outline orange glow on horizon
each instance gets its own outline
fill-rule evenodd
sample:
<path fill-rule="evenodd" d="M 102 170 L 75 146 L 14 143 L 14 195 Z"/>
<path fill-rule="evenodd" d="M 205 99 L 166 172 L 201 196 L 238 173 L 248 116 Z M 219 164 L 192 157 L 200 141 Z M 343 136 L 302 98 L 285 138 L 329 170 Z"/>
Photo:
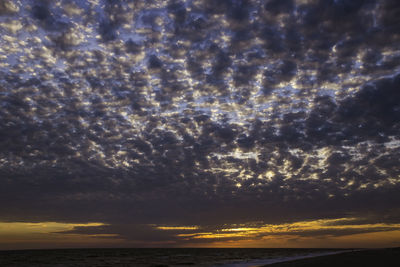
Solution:
<path fill-rule="evenodd" d="M 100 243 L 104 245 L 109 244 L 114 244 L 122 241 L 116 234 L 87 234 L 65 233 L 64 232 L 70 231 L 77 227 L 93 227 L 106 225 L 102 223 L 85 223 L 87 224 L 50 222 L 29 223 L 23 222 L 0 222 L 0 249 L 20 249 L 41 248 L 76 247 L 86 246 L 87 247 L 93 247 Z"/>
<path fill-rule="evenodd" d="M 156 229 L 163 230 L 197 230 L 200 228 L 197 226 L 156 226 Z"/>
<path fill-rule="evenodd" d="M 357 218 L 339 218 L 335 219 L 323 219 L 311 221 L 303 221 L 291 223 L 277 224 L 266 224 L 258 227 L 242 225 L 231 228 L 224 228 L 211 231 L 203 231 L 177 234 L 177 237 L 182 238 L 190 244 L 186 247 L 194 246 L 199 247 L 391 247 L 400 245 L 400 224 L 386 224 L 382 223 L 368 224 L 350 224 L 348 223 L 357 220 Z M 190 243 L 191 240 L 201 240 L 203 239 L 205 243 Z"/>
<path fill-rule="evenodd" d="M 278 224 L 238 224 L 217 228 L 196 226 L 150 225 L 154 230 L 171 231 L 174 238 L 168 241 L 136 241 L 125 239 L 121 236 L 112 233 L 92 234 L 79 233 L 79 231 L 74 232 L 75 228 L 106 226 L 102 223 L 91 223 L 81 224 L 50 222 L 31 223 L 11 222 L 0 222 L 0 249 L 43 248 L 84 247 L 188 247 L 223 247 L 232 248 L 239 247 L 250 248 L 254 247 L 267 248 L 301 248 L 308 247 L 323 248 L 390 247 L 400 246 L 400 224 L 386 224 L 382 223 L 370 224 L 356 224 L 356 218 L 339 218 L 337 219 L 325 219 Z"/>

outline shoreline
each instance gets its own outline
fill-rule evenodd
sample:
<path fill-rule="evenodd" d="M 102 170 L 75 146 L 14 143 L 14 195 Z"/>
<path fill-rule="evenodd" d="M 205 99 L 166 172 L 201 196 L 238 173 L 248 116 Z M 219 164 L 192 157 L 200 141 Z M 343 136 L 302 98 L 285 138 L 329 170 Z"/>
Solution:
<path fill-rule="evenodd" d="M 359 249 L 355 250 L 350 249 L 348 250 L 343 250 L 324 252 L 320 252 L 312 253 L 304 255 L 291 256 L 287 257 L 279 257 L 275 258 L 263 259 L 252 260 L 244 262 L 237 262 L 220 265 L 219 265 L 214 266 L 222 267 L 256 267 L 269 266 L 276 263 L 290 262 L 292 261 L 305 259 L 325 256 L 341 254 L 342 253 L 347 253 L 355 251 L 359 251 Z"/>
<path fill-rule="evenodd" d="M 396 247 L 394 248 L 370 249 L 366 249 L 351 251 L 329 255 L 324 255 L 300 259 L 292 260 L 276 263 L 260 265 L 256 267 L 309 267 L 316 267 L 320 266 L 329 267 L 338 267 L 336 266 L 344 267 L 349 266 L 377 267 L 381 266 L 390 267 L 395 267 L 400 266 L 400 247 Z"/>
<path fill-rule="evenodd" d="M 166 267 L 181 266 L 199 266 L 232 267 L 312 267 L 341 267 L 350 266 L 377 267 L 381 266 L 390 267 L 400 266 L 400 247 L 395 248 L 369 249 L 354 248 L 350 249 L 321 249 L 317 250 L 307 249 L 212 249 L 98 249 L 66 249 L 15 251 L 0 251 L 0 266 L 20 267 L 37 267 L 52 266 L 56 263 L 62 266 L 95 266 L 99 265 L 106 266 L 119 266 L 123 267 L 132 266 L 162 266 Z M 396 263 L 390 265 L 391 261 Z"/>

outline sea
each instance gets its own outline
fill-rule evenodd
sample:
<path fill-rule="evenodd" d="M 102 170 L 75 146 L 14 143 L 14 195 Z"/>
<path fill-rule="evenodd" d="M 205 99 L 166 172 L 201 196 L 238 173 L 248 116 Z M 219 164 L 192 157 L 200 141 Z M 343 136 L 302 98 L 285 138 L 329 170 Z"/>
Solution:
<path fill-rule="evenodd" d="M 97 249 L 62 249 L 40 250 L 26 250 L 0 251 L 0 266 L 9 267 L 46 267 L 50 266 L 55 267 L 103 267 L 118 266 L 116 267 L 147 266 L 151 267 L 196 266 L 231 267 L 255 267 L 280 262 L 304 258 L 326 255 L 341 253 L 349 250 L 329 249 L 287 249 L 243 248 L 115 248 Z"/>

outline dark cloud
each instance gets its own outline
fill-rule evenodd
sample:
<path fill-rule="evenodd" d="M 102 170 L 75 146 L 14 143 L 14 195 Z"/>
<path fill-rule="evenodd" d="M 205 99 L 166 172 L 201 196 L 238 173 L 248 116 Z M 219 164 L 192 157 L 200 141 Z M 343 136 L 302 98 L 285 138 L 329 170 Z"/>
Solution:
<path fill-rule="evenodd" d="M 18 12 L 19 9 L 18 8 L 12 1 L 9 1 L 5 0 L 0 3 L 0 15 L 10 15 L 15 13 Z"/>
<path fill-rule="evenodd" d="M 0 31 L 5 33 L 0 38 L 0 151 L 0 211 L 2 220 L 21 221 L 103 222 L 111 225 L 94 228 L 75 228 L 71 233 L 112 233 L 131 240 L 173 239 L 177 232 L 156 231 L 150 224 L 200 225 L 214 229 L 220 225 L 258 221 L 272 223 L 323 218 L 340 218 L 355 214 L 360 218 L 372 218 L 370 222 L 399 222 L 394 210 L 399 204 L 399 174 L 400 87 L 397 11 L 399 7 L 396 1 L 228 1 L 137 1 L 133 4 L 122 1 L 100 1 L 99 5 L 73 2 L 22 1 L 20 5 L 5 1 L 0 4 Z M 26 19 L 19 24 L 15 19 L 19 17 Z M 370 213 L 382 215 L 379 220 Z M 331 235 L 351 234 L 339 232 Z"/>
<path fill-rule="evenodd" d="M 103 19 L 99 24 L 99 26 L 98 31 L 104 41 L 111 41 L 116 39 L 117 37 L 117 32 L 116 34 L 117 27 L 114 23 L 106 19 Z"/>
<path fill-rule="evenodd" d="M 286 13 L 290 13 L 293 10 L 294 6 L 295 6 L 293 1 L 291 0 L 285 0 L 281 1 L 277 0 L 269 0 L 265 5 L 265 9 L 268 11 L 272 14 Z"/>

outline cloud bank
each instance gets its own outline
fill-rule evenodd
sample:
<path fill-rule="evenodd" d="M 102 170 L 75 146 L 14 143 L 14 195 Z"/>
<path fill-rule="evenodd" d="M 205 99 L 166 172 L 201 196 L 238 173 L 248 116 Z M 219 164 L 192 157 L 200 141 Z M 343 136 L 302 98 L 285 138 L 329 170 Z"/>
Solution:
<path fill-rule="evenodd" d="M 0 221 L 102 222 L 110 226 L 99 226 L 104 234 L 117 234 L 129 240 L 149 241 L 180 240 L 175 233 L 155 229 L 152 225 L 196 226 L 216 230 L 222 226 L 255 222 L 274 224 L 325 218 L 361 218 L 366 223 L 400 223 L 400 186 L 400 39 L 399 4 L 397 0 L 373 1 L 261 0 L 113 1 L 2 1 L 0 11 Z"/>

